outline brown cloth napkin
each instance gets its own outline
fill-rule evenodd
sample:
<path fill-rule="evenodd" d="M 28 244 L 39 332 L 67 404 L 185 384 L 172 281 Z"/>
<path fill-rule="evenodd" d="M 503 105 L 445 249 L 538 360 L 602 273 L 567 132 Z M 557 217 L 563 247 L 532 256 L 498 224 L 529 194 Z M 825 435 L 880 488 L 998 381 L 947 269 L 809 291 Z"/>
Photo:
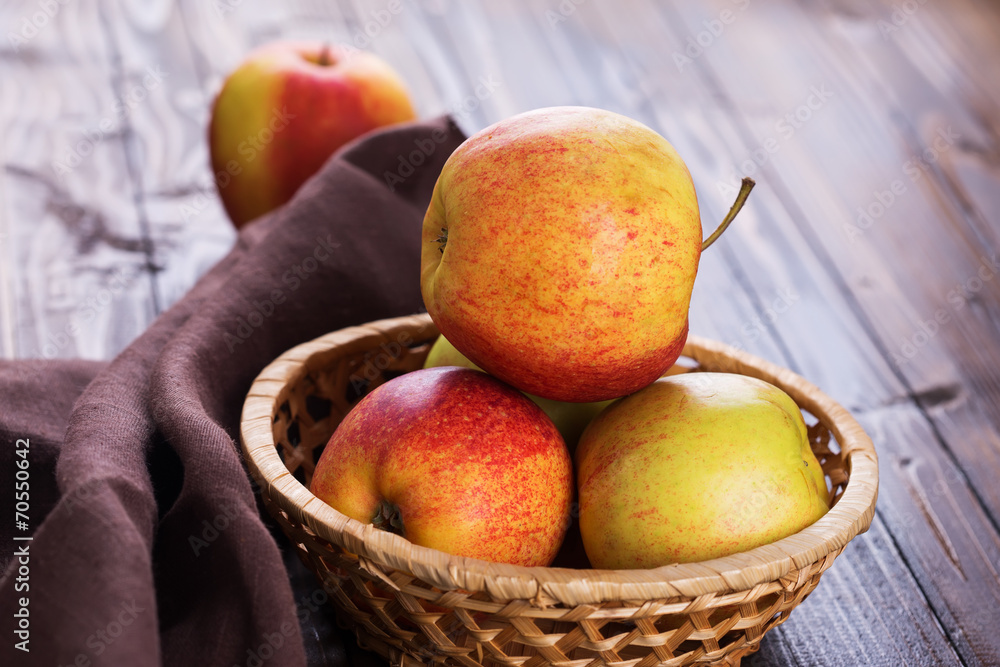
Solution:
<path fill-rule="evenodd" d="M 275 533 L 261 512 L 237 445 L 240 410 L 253 377 L 270 361 L 290 347 L 341 327 L 420 311 L 419 252 L 421 221 L 442 164 L 465 137 L 447 117 L 370 134 L 339 151 L 288 205 L 243 229 L 233 250 L 111 363 L 22 361 L 0 362 L 0 476 L 0 665 L 228 666 L 267 667 L 307 664 L 300 625 L 325 598 L 317 584 L 312 603 L 294 597 Z M 30 530 L 17 530 L 15 523 L 15 478 L 20 439 L 29 441 Z M 29 653 L 17 649 L 22 597 L 28 599 Z M 324 664 L 343 663 L 354 647 L 336 647 L 323 657 Z"/>

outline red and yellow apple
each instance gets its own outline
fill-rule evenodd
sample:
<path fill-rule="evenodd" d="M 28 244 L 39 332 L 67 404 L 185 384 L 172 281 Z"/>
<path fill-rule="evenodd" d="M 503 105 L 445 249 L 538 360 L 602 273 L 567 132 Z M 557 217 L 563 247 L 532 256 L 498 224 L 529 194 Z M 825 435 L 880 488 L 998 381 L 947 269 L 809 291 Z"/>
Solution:
<path fill-rule="evenodd" d="M 694 185 L 682 158 L 663 137 L 639 122 L 609 111 L 580 106 L 538 109 L 506 119 L 473 135 L 449 157 L 437 182 L 423 223 L 421 283 L 425 306 L 440 331 L 476 365 L 527 393 L 559 401 L 588 402 L 610 399 L 634 392 L 659 378 L 679 355 L 687 337 L 689 304 L 702 246 L 702 230 Z"/>
<path fill-rule="evenodd" d="M 596 569 L 651 568 L 678 562 L 695 562 L 737 553 L 787 537 L 817 521 L 830 508 L 825 476 L 809 445 L 807 429 L 798 406 L 785 392 L 766 382 L 746 376 L 721 373 L 690 373 L 661 379 L 607 408 L 586 428 L 575 453 L 580 509 L 580 530 L 588 558 Z"/>
<path fill-rule="evenodd" d="M 446 367 L 413 371 L 375 388 L 349 412 L 331 437 L 317 464 L 310 488 L 315 495 L 345 515 L 396 533 L 417 544 L 462 556 L 526 566 L 548 565 L 555 557 L 567 528 L 573 491 L 572 462 L 558 431 L 541 409 L 516 390 L 482 372 L 466 368 Z"/>
<path fill-rule="evenodd" d="M 275 42 L 256 50 L 227 78 L 212 107 L 209 134 L 209 147 L 215 182 L 228 215 L 237 228 L 286 202 L 309 177 L 316 173 L 333 152 L 351 140 L 375 128 L 415 119 L 415 113 L 405 86 L 392 68 L 377 56 L 347 47 L 326 45 L 318 42 Z"/>
<path fill-rule="evenodd" d="M 583 403 L 572 403 L 543 398 L 529 394 L 524 394 L 545 411 L 562 436 L 569 451 L 573 452 L 582 433 L 591 420 L 614 400 Z M 482 370 L 461 353 L 443 336 L 439 336 L 432 346 L 424 363 L 424 368 L 447 366 L 457 366 Z"/>

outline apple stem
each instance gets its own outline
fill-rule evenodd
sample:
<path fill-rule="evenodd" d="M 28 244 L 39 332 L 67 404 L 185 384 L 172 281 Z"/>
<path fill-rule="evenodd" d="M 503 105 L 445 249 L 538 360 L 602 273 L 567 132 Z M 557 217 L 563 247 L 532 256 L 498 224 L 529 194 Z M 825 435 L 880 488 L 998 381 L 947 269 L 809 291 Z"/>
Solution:
<path fill-rule="evenodd" d="M 387 500 L 383 499 L 378 504 L 374 515 L 371 522 L 378 529 L 404 536 L 403 524 L 399 507 Z"/>
<path fill-rule="evenodd" d="M 318 64 L 321 66 L 329 66 L 332 64 L 331 49 L 329 42 L 325 42 L 322 46 L 318 59 Z"/>
<path fill-rule="evenodd" d="M 714 232 L 703 242 L 701 250 L 704 251 L 716 241 L 726 230 L 742 208 L 750 192 L 753 188 L 755 184 L 754 180 L 748 177 L 743 177 L 740 190 L 734 203 L 726 216 Z"/>

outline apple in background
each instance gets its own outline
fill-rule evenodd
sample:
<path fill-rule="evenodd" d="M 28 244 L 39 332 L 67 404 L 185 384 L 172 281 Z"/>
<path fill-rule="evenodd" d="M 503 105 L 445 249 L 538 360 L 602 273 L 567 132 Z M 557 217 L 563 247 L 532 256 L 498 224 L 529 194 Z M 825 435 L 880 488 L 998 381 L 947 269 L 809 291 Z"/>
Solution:
<path fill-rule="evenodd" d="M 519 392 L 484 373 L 465 368 L 447 367 L 413 371 L 377 387 L 350 411 L 333 434 L 318 462 L 309 488 L 318 497 L 347 516 L 398 533 L 414 543 L 461 556 L 526 566 L 548 565 L 558 551 L 568 525 L 573 488 L 572 461 L 556 428 L 539 408 Z"/>
<path fill-rule="evenodd" d="M 525 394 L 529 398 L 542 408 L 558 429 L 571 453 L 574 451 L 580 436 L 590 421 L 614 400 L 586 403 L 568 403 Z M 424 368 L 444 366 L 457 366 L 481 370 L 459 351 L 443 336 L 439 336 L 431 348 L 425 361 Z"/>
<path fill-rule="evenodd" d="M 527 393 L 559 401 L 592 402 L 627 395 L 651 383 L 673 364 L 687 339 L 689 304 L 703 242 L 696 192 L 684 161 L 665 139 L 641 123 L 612 112 L 586 107 L 557 107 L 534 110 L 503 120 L 473 135 L 450 156 L 439 177 L 422 227 L 421 286 L 425 306 L 441 333 L 478 366 Z"/>
<path fill-rule="evenodd" d="M 741 552 L 792 535 L 822 517 L 830 507 L 825 476 L 809 445 L 806 426 L 795 402 L 780 389 L 762 380 L 735 374 L 698 372 L 664 378 L 604 410 L 584 432 L 575 454 L 580 507 L 580 528 L 586 553 L 596 569 L 652 568 L 677 562 L 695 562 Z"/>
<path fill-rule="evenodd" d="M 334 151 L 351 140 L 375 128 L 414 119 L 416 115 L 404 85 L 392 68 L 377 56 L 348 47 L 327 45 L 319 42 L 276 42 L 257 49 L 227 78 L 212 107 L 209 134 L 209 147 L 214 179 L 226 211 L 237 228 L 288 201 L 302 184 L 319 169 Z"/>

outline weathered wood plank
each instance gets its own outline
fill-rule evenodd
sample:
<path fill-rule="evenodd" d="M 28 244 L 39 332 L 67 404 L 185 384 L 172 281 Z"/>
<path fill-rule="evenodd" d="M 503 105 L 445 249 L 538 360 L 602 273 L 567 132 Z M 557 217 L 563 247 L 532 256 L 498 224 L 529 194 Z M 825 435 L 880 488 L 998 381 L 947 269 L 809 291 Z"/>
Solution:
<path fill-rule="evenodd" d="M 766 637 L 758 654 L 745 661 L 750 666 L 773 665 L 813 665 L 853 667 L 857 665 L 899 665 L 932 667 L 962 664 L 933 616 L 927 613 L 922 592 L 910 576 L 900 576 L 899 555 L 880 517 L 876 517 L 868 533 L 853 542 L 845 553 L 823 577 L 821 583 L 807 601 L 798 607 L 786 623 Z"/>
<path fill-rule="evenodd" d="M 996 249 L 1000 244 L 1000 227 L 978 214 L 1000 208 L 996 186 L 1000 162 L 996 150 L 977 150 L 991 145 L 996 148 L 1000 125 L 995 111 L 1000 107 L 1000 73 L 994 65 L 968 67 L 965 63 L 990 63 L 996 60 L 996 26 L 1000 19 L 1000 13 L 995 3 L 966 2 L 950 3 L 946 15 L 935 3 L 904 8 L 883 1 L 874 11 L 880 39 L 867 39 L 859 51 L 874 80 L 886 91 L 886 103 L 897 118 L 911 152 L 920 153 L 919 136 L 930 118 L 960 119 L 966 134 L 958 138 L 960 151 L 950 151 L 934 164 L 940 171 L 951 198 L 965 213 L 965 223 L 984 247 Z"/>
<path fill-rule="evenodd" d="M 921 370 L 912 371 L 895 362 L 892 341 L 911 334 L 943 305 L 938 299 L 957 281 L 967 280 L 970 266 L 975 273 L 979 236 L 964 222 L 965 211 L 940 193 L 945 190 L 930 168 L 914 180 L 913 195 L 887 199 L 877 232 L 897 235 L 889 243 L 869 233 L 853 242 L 840 228 L 852 212 L 842 203 L 883 180 L 887 184 L 868 197 L 882 195 L 896 176 L 904 176 L 909 155 L 904 141 L 891 141 L 898 133 L 892 106 L 878 103 L 886 88 L 871 83 L 852 57 L 863 45 L 828 44 L 832 31 L 823 31 L 797 8 L 762 7 L 758 12 L 747 11 L 697 60 L 711 93 L 722 98 L 734 112 L 734 125 L 749 153 L 777 127 L 772 118 L 756 111 L 780 100 L 794 114 L 806 104 L 791 141 L 785 142 L 759 171 L 800 224 L 799 229 L 854 311 L 894 377 L 914 400 L 880 450 L 891 460 L 911 461 L 917 455 L 935 479 L 906 483 L 906 473 L 882 466 L 883 487 L 897 491 L 882 506 L 888 528 L 964 661 L 990 664 L 999 658 L 996 637 L 966 631 L 985 622 L 983 609 L 995 610 L 1000 589 L 996 575 L 996 523 L 990 513 L 992 491 L 985 475 L 996 469 L 995 437 L 982 413 L 995 407 L 980 405 L 971 379 L 955 361 L 970 354 L 959 344 L 945 351 L 921 351 Z M 972 319 L 947 331 L 942 327 L 935 343 L 960 330 L 970 334 L 979 364 L 998 355 L 995 330 L 984 325 L 989 317 Z M 928 406 L 958 396 L 980 413 L 961 424 L 949 419 L 953 429 L 946 440 Z M 666 20 L 694 32 L 728 7 L 721 2 L 705 8 L 683 5 Z M 933 485 L 949 503 L 947 520 L 927 511 L 917 517 L 909 509 L 927 507 L 924 485 Z M 777 50 L 757 49 L 763 38 L 768 44 L 779 38 L 776 27 L 795 21 L 802 29 L 780 32 L 786 46 L 797 54 L 796 62 L 788 63 Z M 795 102 L 809 87 L 828 85 L 832 100 L 811 110 L 806 100 Z M 732 67 L 747 52 L 759 56 L 758 68 L 748 72 Z M 920 560 L 947 555 L 961 574 L 952 578 L 947 568 Z M 871 373 L 870 367 L 828 367 L 819 380 L 836 372 Z M 789 339 L 789 345 L 819 355 L 810 339 Z M 992 296 L 982 304 L 984 313 L 998 312 Z M 941 227 L 935 218 L 943 213 L 953 223 Z M 952 454 L 965 463 L 963 472 L 952 465 Z M 896 517 L 897 510 L 909 518 L 903 524 Z M 923 140 L 933 140 L 940 123 Z"/>
<path fill-rule="evenodd" d="M 1000 662 L 1000 648 L 996 634 L 996 611 L 1000 606 L 1000 540 L 982 506 L 959 469 L 943 457 L 933 427 L 918 408 L 908 403 L 861 415 L 861 422 L 881 445 L 880 474 L 880 514 L 938 618 L 965 664 L 991 665 Z"/>
<path fill-rule="evenodd" d="M 913 327 L 897 334 L 892 356 L 944 438 L 981 493 L 995 524 L 1000 520 L 1000 495 L 987 472 L 1000 464 L 1000 378 L 994 370 L 1000 358 L 1000 307 L 1000 256 L 1000 221 L 1000 73 L 996 66 L 968 67 L 965 62 L 997 62 L 996 26 L 1000 24 L 1000 10 L 994 5 L 966 1 L 951 8 L 950 20 L 937 7 L 925 6 L 907 12 L 882 3 L 882 19 L 876 24 L 883 39 L 857 43 L 858 51 L 874 78 L 888 93 L 888 106 L 914 164 L 927 176 L 914 179 L 914 187 L 932 203 L 948 210 L 947 226 L 935 225 L 927 241 L 938 252 L 955 253 L 941 243 L 946 235 L 961 249 L 958 277 L 938 274 L 937 270 L 921 272 L 931 274 L 930 303 Z M 884 252 L 913 231 L 907 219 L 887 211 L 884 217 L 886 238 L 872 234 L 867 240 Z M 946 132 L 929 135 L 928 123 L 944 124 Z M 951 362 L 943 371 L 941 355 Z"/>
<path fill-rule="evenodd" d="M 175 3 L 141 4 L 116 0 L 103 4 L 108 44 L 112 52 L 117 95 L 132 102 L 126 139 L 130 151 L 129 174 L 135 188 L 137 211 L 148 230 L 153 247 L 158 308 L 165 309 L 182 297 L 195 281 L 228 251 L 235 238 L 235 231 L 220 204 L 209 161 L 207 131 L 213 92 L 196 67 L 184 17 Z"/>
<path fill-rule="evenodd" d="M 478 8 L 466 4 L 452 3 L 448 4 L 426 3 L 420 8 L 408 3 L 407 22 L 407 40 L 413 44 L 429 80 L 434 82 L 435 95 L 429 104 L 421 105 L 433 114 L 450 113 L 466 133 L 470 134 L 500 119 L 520 111 L 512 106 L 508 88 L 509 82 L 503 74 L 504 68 L 491 54 L 496 36 L 484 21 Z"/>
<path fill-rule="evenodd" d="M 0 209 L 5 237 L 0 248 L 4 269 L 0 277 L 3 354 L 18 357 L 79 357 L 103 359 L 113 356 L 144 329 L 153 316 L 148 268 L 148 241 L 137 221 L 127 175 L 122 130 L 127 111 L 110 86 L 112 75 L 97 6 L 91 3 L 60 4 L 46 13 L 34 2 L 4 3 L 0 24 L 12 28 L 4 34 L 9 47 L 0 54 L 0 132 L 3 192 Z"/>

